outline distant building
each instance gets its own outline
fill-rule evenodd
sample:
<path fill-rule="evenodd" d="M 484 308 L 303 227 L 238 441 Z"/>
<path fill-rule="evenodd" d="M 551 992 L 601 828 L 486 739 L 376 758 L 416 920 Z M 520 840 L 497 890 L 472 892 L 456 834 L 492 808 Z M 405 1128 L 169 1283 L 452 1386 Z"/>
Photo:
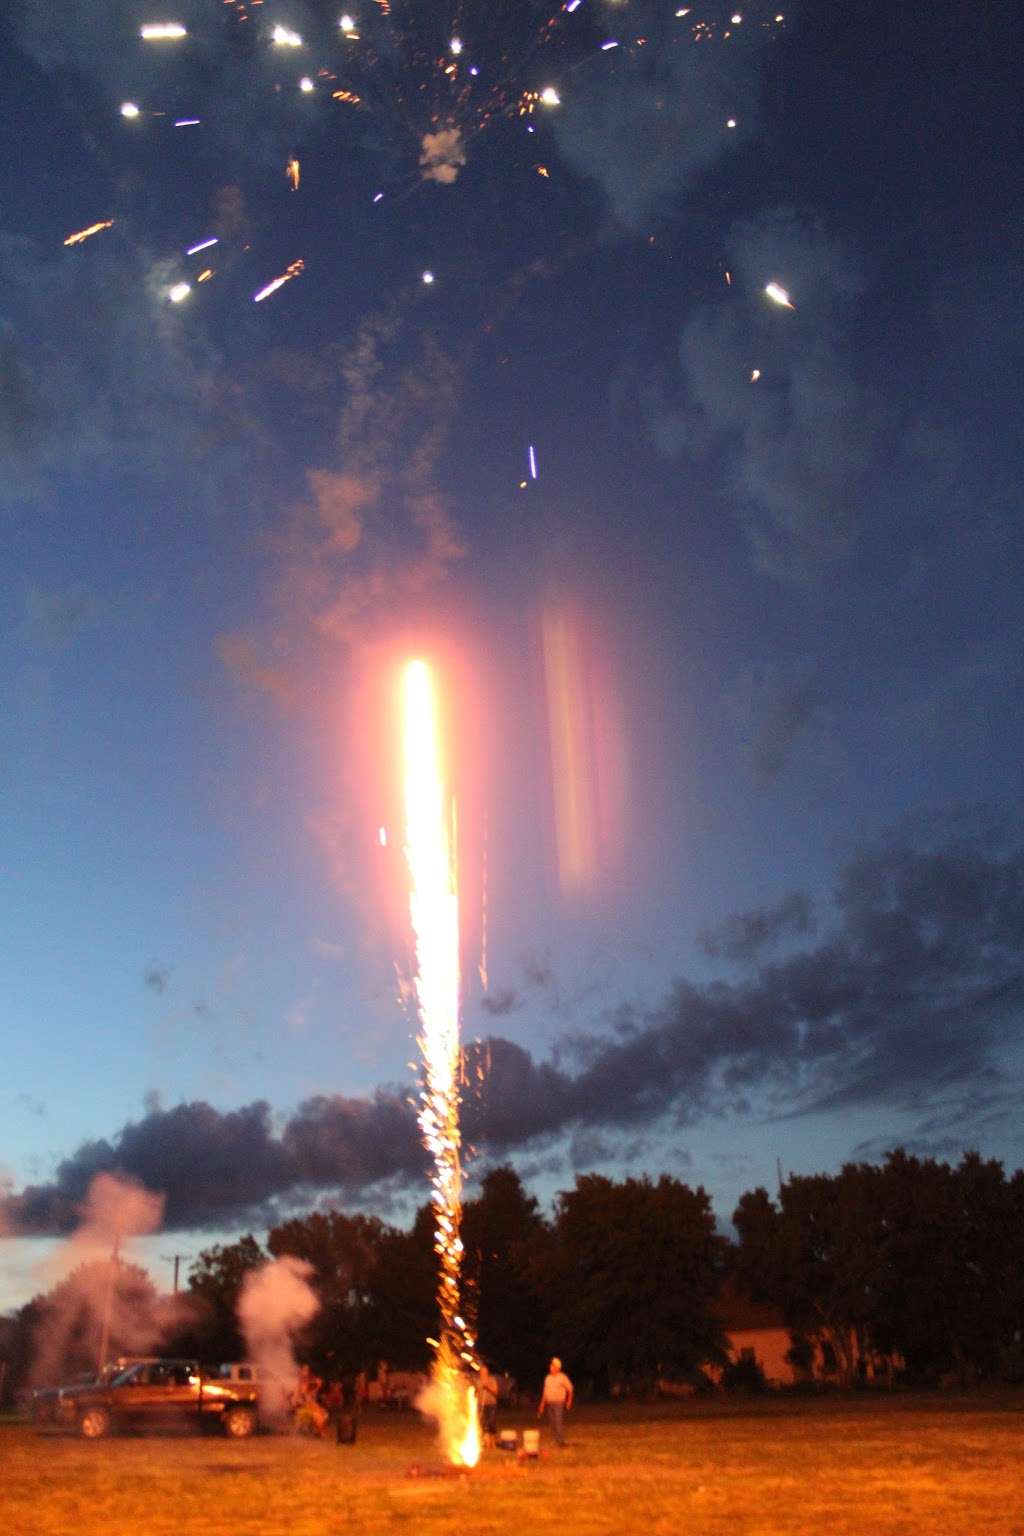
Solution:
<path fill-rule="evenodd" d="M 792 1349 L 794 1341 L 780 1310 L 772 1304 L 752 1301 L 730 1276 L 722 1285 L 715 1307 L 725 1333 L 730 1359 L 737 1364 L 747 1359 L 757 1363 L 770 1387 L 788 1386 L 810 1379 L 817 1374 L 818 1352 L 814 1354 L 812 1363 L 805 1369 L 797 1368 L 787 1356 Z M 708 1374 L 717 1381 L 722 1377 L 723 1367 L 708 1366 Z"/>

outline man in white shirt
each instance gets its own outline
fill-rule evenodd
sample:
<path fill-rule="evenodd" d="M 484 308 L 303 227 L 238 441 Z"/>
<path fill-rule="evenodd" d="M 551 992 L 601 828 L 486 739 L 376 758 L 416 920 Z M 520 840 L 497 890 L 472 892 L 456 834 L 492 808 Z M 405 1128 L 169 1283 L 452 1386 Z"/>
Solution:
<path fill-rule="evenodd" d="M 538 1410 L 539 1419 L 547 1409 L 548 1420 L 556 1441 L 560 1445 L 564 1445 L 564 1415 L 572 1406 L 574 1391 L 572 1382 L 562 1370 L 562 1361 L 557 1357 L 553 1357 L 550 1363 L 549 1370 L 544 1382 Z"/>

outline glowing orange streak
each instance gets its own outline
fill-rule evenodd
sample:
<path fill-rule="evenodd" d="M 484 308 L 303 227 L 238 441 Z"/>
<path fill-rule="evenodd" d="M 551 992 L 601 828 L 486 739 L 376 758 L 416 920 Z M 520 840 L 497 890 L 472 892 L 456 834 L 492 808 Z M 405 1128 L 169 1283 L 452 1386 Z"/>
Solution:
<path fill-rule="evenodd" d="M 440 1325 L 433 1372 L 435 1409 L 449 1460 L 471 1466 L 479 1457 L 474 1392 L 466 1387 L 462 1374 L 463 1361 L 475 1369 L 474 1342 L 460 1313 L 460 1278 L 463 1247 L 460 1234 L 462 1184 L 459 1119 L 459 925 L 457 880 L 452 851 L 448 794 L 444 784 L 433 680 L 425 662 L 413 660 L 406 668 L 404 679 L 404 774 L 407 860 L 411 878 L 410 911 L 416 954 L 415 991 L 418 1005 L 425 1083 L 420 1095 L 419 1126 L 434 1163 L 431 1198 L 435 1217 L 435 1248 L 439 1261 L 438 1294 Z"/>
<path fill-rule="evenodd" d="M 72 246 L 81 243 L 105 229 L 112 227 L 114 219 L 98 222 L 66 237 L 62 244 L 66 246 Z"/>

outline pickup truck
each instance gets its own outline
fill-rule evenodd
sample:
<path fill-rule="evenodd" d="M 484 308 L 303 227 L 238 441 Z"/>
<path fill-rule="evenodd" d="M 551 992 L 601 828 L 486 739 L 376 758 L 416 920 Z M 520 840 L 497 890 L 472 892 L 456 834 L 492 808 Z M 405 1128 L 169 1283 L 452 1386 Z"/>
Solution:
<path fill-rule="evenodd" d="M 229 1436 L 241 1439 L 252 1435 L 259 1426 L 257 1386 L 252 1382 L 226 1381 L 205 1375 L 196 1361 L 165 1359 L 134 1363 L 111 1380 L 63 1390 L 60 1415 L 65 1423 L 75 1423 L 84 1439 L 97 1440 L 120 1428 L 164 1427 L 192 1424 L 199 1428 L 222 1427 Z"/>

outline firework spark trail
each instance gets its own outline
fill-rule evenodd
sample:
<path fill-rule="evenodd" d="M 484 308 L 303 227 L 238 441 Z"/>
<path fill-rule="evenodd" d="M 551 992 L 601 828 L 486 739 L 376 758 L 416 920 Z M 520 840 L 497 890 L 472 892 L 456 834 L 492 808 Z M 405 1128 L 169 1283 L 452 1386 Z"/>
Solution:
<path fill-rule="evenodd" d="M 304 269 L 304 262 L 301 258 L 290 264 L 286 271 L 259 290 L 253 297 L 253 302 L 259 303 L 263 301 L 286 283 L 300 274 Z"/>
<path fill-rule="evenodd" d="M 114 219 L 97 222 L 66 237 L 63 242 L 64 246 L 73 246 L 82 243 L 103 230 L 113 227 Z"/>
<path fill-rule="evenodd" d="M 466 1385 L 464 1368 L 476 1369 L 475 1342 L 461 1314 L 460 1283 L 463 1247 L 460 1235 L 462 1180 L 459 1119 L 459 923 L 457 881 L 449 822 L 450 804 L 444 783 L 434 686 L 427 664 L 413 660 L 406 668 L 404 679 L 404 769 L 407 860 L 411 879 L 410 912 L 416 952 L 415 991 L 418 1005 L 424 1076 L 418 1120 L 424 1141 L 433 1159 L 432 1202 L 435 1218 L 435 1250 L 439 1259 L 438 1298 L 440 1321 L 433 1372 L 432 1410 L 437 1416 L 447 1457 L 455 1464 L 473 1465 L 479 1456 L 474 1390 Z"/>

